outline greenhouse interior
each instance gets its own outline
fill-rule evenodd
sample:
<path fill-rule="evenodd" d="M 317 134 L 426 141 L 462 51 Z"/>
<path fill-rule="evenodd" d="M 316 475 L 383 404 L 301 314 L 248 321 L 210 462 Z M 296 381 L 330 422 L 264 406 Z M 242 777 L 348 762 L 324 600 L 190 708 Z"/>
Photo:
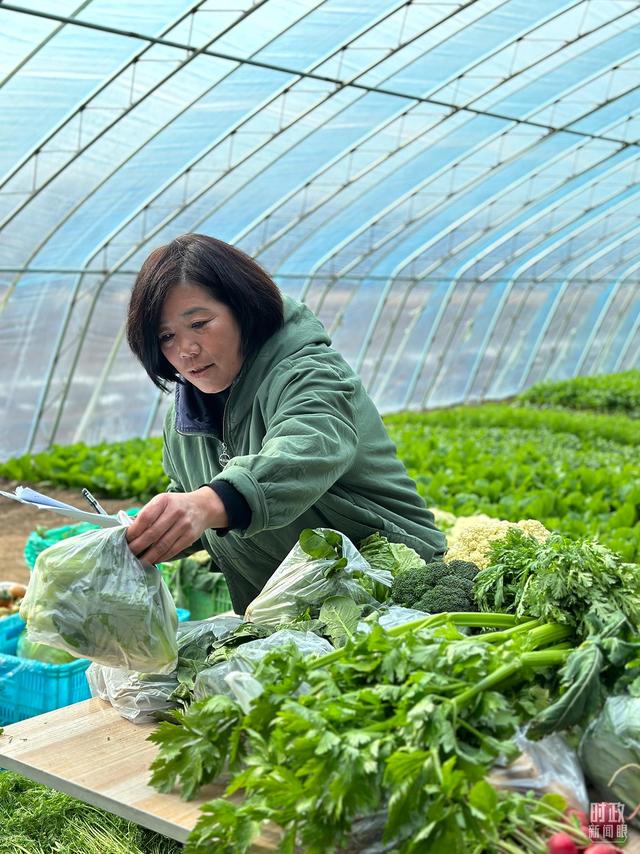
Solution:
<path fill-rule="evenodd" d="M 357 854 L 640 854 L 640 368 L 640 0 L 159 0 L 135 4 L 117 0 L 0 0 L 0 734 L 0 854 Z"/>

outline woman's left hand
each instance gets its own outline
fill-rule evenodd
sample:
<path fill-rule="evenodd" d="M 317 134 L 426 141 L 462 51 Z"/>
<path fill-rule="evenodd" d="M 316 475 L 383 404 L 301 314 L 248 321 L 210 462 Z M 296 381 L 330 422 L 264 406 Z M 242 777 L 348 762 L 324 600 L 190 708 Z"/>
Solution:
<path fill-rule="evenodd" d="M 207 528 L 223 528 L 227 526 L 227 515 L 224 505 L 218 495 L 207 485 L 193 492 L 185 493 L 165 493 L 157 495 L 146 504 L 127 529 L 126 536 L 130 549 L 137 557 L 153 564 L 169 560 L 193 544 Z"/>

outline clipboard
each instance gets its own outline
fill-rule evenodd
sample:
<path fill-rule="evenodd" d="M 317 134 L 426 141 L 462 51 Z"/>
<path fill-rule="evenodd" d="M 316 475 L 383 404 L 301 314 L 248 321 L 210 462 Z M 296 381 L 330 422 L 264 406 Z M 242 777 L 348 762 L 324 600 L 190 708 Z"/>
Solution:
<path fill-rule="evenodd" d="M 114 527 L 129 524 L 131 520 L 121 511 L 123 519 L 119 515 L 104 515 L 96 512 L 86 511 L 52 498 L 29 487 L 18 486 L 13 493 L 0 490 L 0 494 L 4 497 L 38 509 L 48 511 L 82 522 L 87 522 L 102 527 Z"/>

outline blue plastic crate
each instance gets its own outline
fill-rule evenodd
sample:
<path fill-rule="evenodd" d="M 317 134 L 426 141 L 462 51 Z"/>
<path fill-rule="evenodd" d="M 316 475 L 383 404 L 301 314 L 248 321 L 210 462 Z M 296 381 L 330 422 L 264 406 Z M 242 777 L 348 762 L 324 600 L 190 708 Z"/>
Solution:
<path fill-rule="evenodd" d="M 25 624 L 17 614 L 0 620 L 0 726 L 28 718 L 90 698 L 90 693 L 85 672 L 91 662 L 87 659 L 80 659 L 64 664 L 57 665 L 21 658 L 15 655 L 18 638 Z M 178 618 L 181 622 L 189 619 L 190 613 L 185 609 L 177 609 Z"/>

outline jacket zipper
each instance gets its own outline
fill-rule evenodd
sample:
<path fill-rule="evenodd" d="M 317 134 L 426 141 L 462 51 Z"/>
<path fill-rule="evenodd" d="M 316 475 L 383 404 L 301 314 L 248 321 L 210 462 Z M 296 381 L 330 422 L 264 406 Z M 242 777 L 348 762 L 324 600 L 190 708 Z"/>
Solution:
<path fill-rule="evenodd" d="M 230 449 L 225 440 L 225 428 L 228 398 L 223 409 L 222 430 L 222 438 L 221 449 L 218 461 L 223 470 L 231 459 L 229 452 Z"/>

